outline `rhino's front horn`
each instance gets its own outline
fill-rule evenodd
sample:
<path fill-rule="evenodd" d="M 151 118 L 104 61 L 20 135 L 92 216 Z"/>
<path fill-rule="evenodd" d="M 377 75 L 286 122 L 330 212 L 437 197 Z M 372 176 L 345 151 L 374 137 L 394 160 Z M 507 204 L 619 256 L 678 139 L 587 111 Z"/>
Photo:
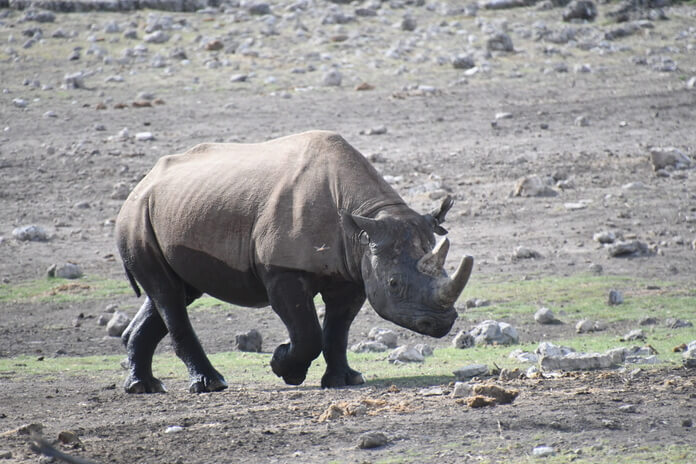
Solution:
<path fill-rule="evenodd" d="M 433 276 L 439 276 L 442 272 L 449 248 L 450 244 L 449 240 L 446 238 L 437 243 L 433 250 L 422 257 L 417 264 L 417 269 L 422 273 Z"/>
<path fill-rule="evenodd" d="M 466 285 L 473 269 L 473 257 L 467 255 L 462 258 L 459 266 L 451 278 L 443 278 L 437 289 L 437 299 L 445 306 L 450 306 L 454 304 Z"/>

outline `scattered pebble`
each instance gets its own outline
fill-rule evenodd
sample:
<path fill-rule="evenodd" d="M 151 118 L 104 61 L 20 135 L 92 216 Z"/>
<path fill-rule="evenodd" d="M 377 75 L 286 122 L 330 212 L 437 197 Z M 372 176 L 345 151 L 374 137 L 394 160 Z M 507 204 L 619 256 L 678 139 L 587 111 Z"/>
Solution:
<path fill-rule="evenodd" d="M 20 241 L 47 241 L 49 237 L 45 229 L 40 226 L 34 225 L 29 225 L 16 228 L 11 232 L 14 238 Z"/>
<path fill-rule="evenodd" d="M 252 329 L 245 333 L 237 334 L 235 337 L 235 348 L 240 351 L 247 352 L 255 352 L 260 353 L 262 350 L 262 346 L 263 338 L 260 332 L 256 329 Z"/>
<path fill-rule="evenodd" d="M 130 317 L 126 313 L 119 311 L 115 311 L 113 314 L 106 327 L 107 335 L 114 337 L 120 337 L 123 333 L 127 327 L 130 322 Z"/>
<path fill-rule="evenodd" d="M 559 324 L 560 322 L 555 316 L 552 310 L 546 307 L 542 307 L 534 314 L 534 318 L 537 323 L 542 324 Z"/>
<path fill-rule="evenodd" d="M 384 446 L 388 443 L 388 438 L 384 433 L 380 432 L 368 432 L 361 435 L 357 446 L 361 449 L 372 449 Z"/>
<path fill-rule="evenodd" d="M 455 378 L 459 381 L 467 381 L 475 377 L 478 377 L 488 375 L 489 371 L 487 364 L 473 364 L 471 365 L 464 366 L 454 371 L 453 371 Z"/>

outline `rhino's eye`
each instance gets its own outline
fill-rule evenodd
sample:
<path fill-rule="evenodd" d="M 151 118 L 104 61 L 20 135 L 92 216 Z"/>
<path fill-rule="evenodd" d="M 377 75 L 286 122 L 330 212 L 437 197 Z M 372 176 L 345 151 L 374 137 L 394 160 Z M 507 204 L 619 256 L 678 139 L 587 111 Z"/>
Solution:
<path fill-rule="evenodd" d="M 391 289 L 396 289 L 399 285 L 399 283 L 397 279 L 393 277 L 392 276 L 389 280 L 389 285 Z"/>

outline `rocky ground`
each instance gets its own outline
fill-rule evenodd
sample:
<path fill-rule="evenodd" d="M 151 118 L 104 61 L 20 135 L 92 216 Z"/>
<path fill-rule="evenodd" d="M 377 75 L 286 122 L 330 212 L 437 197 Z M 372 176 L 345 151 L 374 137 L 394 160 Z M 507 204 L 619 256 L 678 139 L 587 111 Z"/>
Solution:
<path fill-rule="evenodd" d="M 448 193 L 457 201 L 447 220 L 453 259 L 465 252 L 477 258 L 473 279 L 484 281 L 598 273 L 674 282 L 692 289 L 696 270 L 696 191 L 694 121 L 696 102 L 696 7 L 644 0 L 625 3 L 492 1 L 479 3 L 398 1 L 343 4 L 302 0 L 295 2 L 227 2 L 214 6 L 162 2 L 158 7 L 198 12 L 142 10 L 139 2 L 42 2 L 43 9 L 21 9 L 18 1 L 0 10 L 0 279 L 9 286 L 44 278 L 49 265 L 73 262 L 89 277 L 123 279 L 112 236 L 113 221 L 124 198 L 159 157 L 207 141 L 258 141 L 310 129 L 334 129 L 367 156 L 413 207 L 426 213 Z M 404 384 L 391 391 L 374 386 L 331 393 L 311 387 L 270 389 L 234 384 L 222 394 L 191 396 L 174 387 L 168 396 L 131 397 L 111 388 L 113 379 L 97 384 L 57 375 L 28 385 L 2 372 L 1 431 L 32 422 L 43 422 L 47 436 L 78 427 L 86 449 L 77 452 L 103 462 L 209 462 L 213 460 L 274 462 L 461 461 L 524 459 L 541 443 L 580 459 L 582 449 L 610 456 L 645 446 L 692 444 L 693 371 L 644 372 L 637 378 L 613 372 L 590 373 L 548 381 L 516 380 L 510 386 L 523 392 L 512 405 L 473 411 L 446 396 L 422 396 L 423 385 Z M 133 314 L 139 302 L 132 296 L 77 303 L 2 303 L 0 357 L 64 351 L 72 355 L 122 353 L 119 343 L 59 322 L 81 313 L 98 315 L 108 302 Z M 285 339 L 283 328 L 270 311 L 255 310 L 235 322 L 241 330 L 261 326 L 269 344 Z M 232 349 L 216 318 L 197 311 L 200 336 L 210 352 Z M 320 422 L 330 404 L 364 403 L 367 414 Z M 391 442 L 375 452 L 356 449 L 361 433 L 382 430 Z M 19 462 L 36 461 L 16 432 L 0 448 Z M 365 333 L 379 318 L 368 308 L 361 312 L 355 334 Z M 94 10 L 130 8 L 126 11 L 62 12 L 79 4 Z M 636 403 L 640 414 L 617 415 L 615 408 Z M 186 435 L 164 432 L 172 424 L 184 425 Z M 525 341 L 536 341 L 537 332 L 528 330 Z M 433 346 L 449 344 L 454 333 Z"/>

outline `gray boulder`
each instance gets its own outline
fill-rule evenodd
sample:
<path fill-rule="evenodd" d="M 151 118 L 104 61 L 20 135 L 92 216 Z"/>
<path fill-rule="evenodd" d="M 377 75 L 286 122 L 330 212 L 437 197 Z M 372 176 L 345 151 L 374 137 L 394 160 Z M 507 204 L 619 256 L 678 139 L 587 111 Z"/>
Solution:
<path fill-rule="evenodd" d="M 488 51 L 513 52 L 514 48 L 512 40 L 508 34 L 504 32 L 500 31 L 495 33 L 490 37 L 488 39 L 486 45 Z"/>
<path fill-rule="evenodd" d="M 398 348 L 394 350 L 389 354 L 388 359 L 389 362 L 394 364 L 414 362 L 418 362 L 419 363 L 424 362 L 425 358 L 415 347 L 407 345 Z"/>
<path fill-rule="evenodd" d="M 130 322 L 130 317 L 126 313 L 119 311 L 115 311 L 112 316 L 110 320 L 107 324 L 106 329 L 109 336 L 116 337 L 120 337 L 123 333 L 127 327 Z"/>
<path fill-rule="evenodd" d="M 391 330 L 375 327 L 370 330 L 368 337 L 369 339 L 382 344 L 389 348 L 396 348 L 398 338 L 396 333 Z"/>
<path fill-rule="evenodd" d="M 487 320 L 474 327 L 470 332 L 474 339 L 476 345 L 494 344 L 505 345 L 515 344 L 518 343 L 519 339 L 516 329 L 509 324 L 504 322 L 499 322 L 491 320 Z"/>
<path fill-rule="evenodd" d="M 565 9 L 562 16 L 563 20 L 567 22 L 574 20 L 589 21 L 593 21 L 597 15 L 597 9 L 595 4 L 590 0 L 573 0 Z"/>
<path fill-rule="evenodd" d="M 16 228 L 11 232 L 14 238 L 20 241 L 47 241 L 49 238 L 47 232 L 41 226 L 33 225 L 29 225 Z"/>

